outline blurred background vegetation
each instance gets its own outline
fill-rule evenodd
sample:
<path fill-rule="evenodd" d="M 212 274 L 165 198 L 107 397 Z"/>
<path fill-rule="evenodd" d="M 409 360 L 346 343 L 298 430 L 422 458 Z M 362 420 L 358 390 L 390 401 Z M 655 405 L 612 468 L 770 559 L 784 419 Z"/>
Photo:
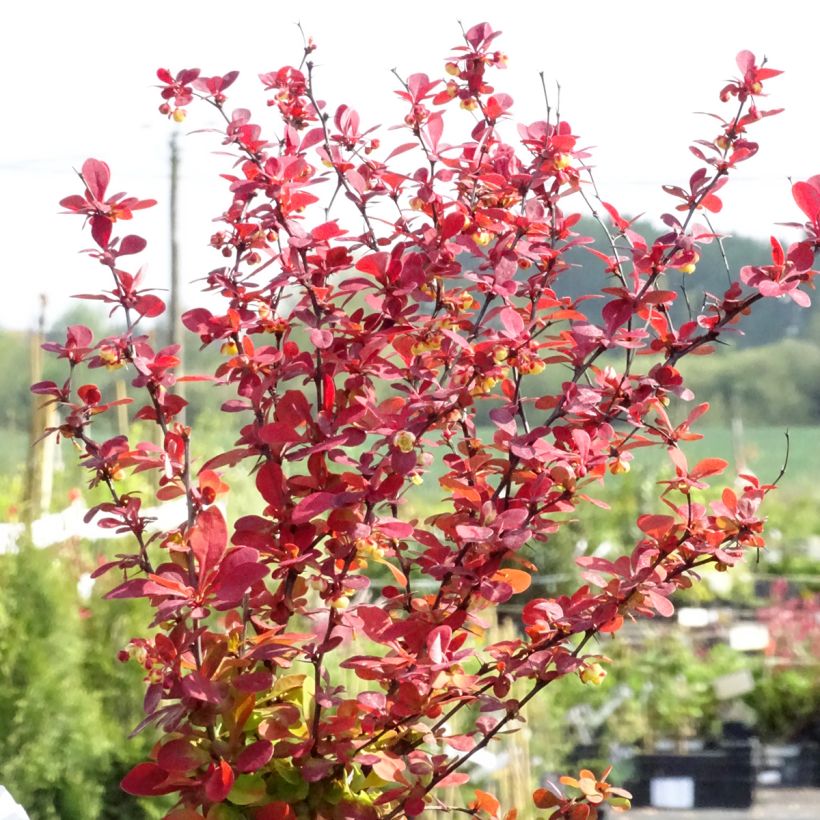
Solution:
<path fill-rule="evenodd" d="M 150 618 L 143 602 L 103 601 L 104 579 L 91 588 L 78 583 L 101 560 L 122 548 L 115 541 L 73 541 L 37 550 L 22 537 L 17 553 L 0 554 L 0 779 L 35 820 L 161 817 L 164 804 L 130 799 L 117 788 L 122 775 L 151 750 L 151 732 L 125 739 L 142 717 L 142 672 L 114 658 L 131 637 L 142 635 Z M 715 679 L 738 670 L 749 670 L 755 687 L 742 697 L 748 721 L 767 742 L 820 741 L 820 666 L 816 633 L 801 628 L 793 637 L 811 650 L 801 654 L 731 649 L 719 627 L 689 632 L 673 623 L 653 623 L 626 631 L 623 640 L 607 642 L 596 650 L 614 660 L 601 687 L 582 686 L 576 678 L 559 681 L 539 703 L 523 733 L 505 739 L 481 765 L 487 785 L 499 789 L 503 805 L 515 805 L 515 795 L 539 784 L 542 774 L 563 771 L 578 750 L 593 744 L 605 754 L 622 749 L 646 749 L 659 742 L 708 742 L 718 737 L 725 704 L 716 694 Z M 785 460 L 787 428 L 791 443 L 789 466 L 779 491 L 768 501 L 769 549 L 725 578 L 713 578 L 682 596 L 678 604 L 735 611 L 735 618 L 765 620 L 774 578 L 786 578 L 780 609 L 820 611 L 820 467 L 820 313 L 798 309 L 793 303 L 770 300 L 757 308 L 746 329 L 711 356 L 692 357 L 682 364 L 686 379 L 698 398 L 713 405 L 700 431 L 705 438 L 686 447 L 691 462 L 707 455 L 725 457 L 736 470 L 749 469 L 768 482 L 777 475 Z M 588 505 L 535 559 L 542 570 L 528 595 L 552 595 L 571 589 L 578 579 L 572 560 L 581 553 L 616 555 L 629 549 L 639 536 L 634 523 L 638 513 L 657 509 L 657 480 L 671 469 L 662 454 L 637 452 L 633 469 L 599 494 L 613 506 L 609 512 Z M 31 464 L 30 430 L 33 407 L 28 368 L 32 346 L 29 334 L 0 330 L 0 523 L 24 519 L 26 476 Z M 188 422 L 195 429 L 195 456 L 211 455 L 233 445 L 230 423 L 218 410 L 228 392 L 210 383 L 188 385 Z M 668 284 L 681 290 L 675 321 L 685 321 L 707 293 L 722 294 L 727 282 L 721 249 L 712 244 L 701 259 L 696 274 Z M 56 455 L 48 513 L 63 510 L 72 501 L 90 506 L 103 498 L 87 488 L 69 442 Z M 108 319 L 83 304 L 49 322 L 46 338 L 63 339 L 66 324 L 84 323 L 105 336 Z M 240 465 L 225 477 L 232 488 L 228 503 L 231 516 L 254 510 L 253 482 Z M 580 266 L 564 277 L 569 295 L 602 287 L 602 274 L 581 250 L 572 260 Z M 771 258 L 768 242 L 731 238 L 724 243 L 727 259 L 764 264 Z M 439 508 L 443 494 L 432 473 L 407 501 L 420 519 Z M 198 352 L 198 340 L 186 334 L 185 371 L 212 373 L 219 351 Z M 514 630 L 511 608 L 489 614 L 491 634 Z M 114 398 L 121 373 L 93 372 L 107 398 Z M 63 381 L 65 364 L 45 357 L 41 378 Z M 554 386 L 562 374 L 548 371 L 532 378 L 531 393 Z M 113 434 L 127 419 L 110 412 L 96 437 Z"/>

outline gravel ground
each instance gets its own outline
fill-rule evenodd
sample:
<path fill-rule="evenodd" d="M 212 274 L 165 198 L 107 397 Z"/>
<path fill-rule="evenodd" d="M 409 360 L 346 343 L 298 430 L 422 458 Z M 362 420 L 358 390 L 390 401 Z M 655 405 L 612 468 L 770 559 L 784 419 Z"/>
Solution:
<path fill-rule="evenodd" d="M 613 815 L 613 819 L 622 817 L 626 820 L 648 820 L 653 817 L 662 820 L 820 820 L 820 789 L 769 789 L 757 788 L 755 796 L 755 804 L 748 810 L 728 809 L 708 809 L 686 810 L 645 808 L 635 809 L 623 815 Z"/>

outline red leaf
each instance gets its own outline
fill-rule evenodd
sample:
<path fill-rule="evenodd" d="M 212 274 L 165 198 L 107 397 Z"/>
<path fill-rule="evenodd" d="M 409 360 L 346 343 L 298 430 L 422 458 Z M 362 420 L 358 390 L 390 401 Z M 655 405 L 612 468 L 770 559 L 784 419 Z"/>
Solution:
<path fill-rule="evenodd" d="M 675 610 L 673 604 L 665 597 L 659 593 L 653 590 L 648 590 L 646 594 L 652 604 L 659 614 L 665 617 L 669 617 L 673 615 Z"/>
<path fill-rule="evenodd" d="M 421 798 L 414 797 L 405 801 L 403 805 L 404 812 L 410 817 L 415 817 L 421 814 L 425 811 L 425 801 Z"/>
<path fill-rule="evenodd" d="M 258 692 L 265 691 L 271 688 L 273 683 L 273 676 L 271 672 L 265 671 L 258 671 L 239 676 L 233 680 L 233 684 L 236 689 L 245 692 Z"/>
<path fill-rule="evenodd" d="M 199 700 L 215 704 L 221 703 L 222 697 L 219 688 L 216 684 L 201 673 L 195 670 L 182 679 L 182 688 L 186 696 Z"/>
<path fill-rule="evenodd" d="M 418 147 L 418 143 L 406 143 L 401 145 L 396 148 L 390 153 L 386 159 L 389 160 L 403 153 Z"/>
<path fill-rule="evenodd" d="M 157 757 L 157 762 L 160 767 L 168 772 L 178 772 L 183 773 L 196 769 L 209 759 L 205 751 L 194 746 L 190 740 L 184 739 L 177 739 L 164 744 L 159 750 Z"/>
<path fill-rule="evenodd" d="M 104 199 L 106 190 L 110 180 L 110 171 L 109 167 L 105 162 L 90 158 L 84 162 L 82 169 L 82 177 L 90 194 L 96 199 L 101 201 Z"/>
<path fill-rule="evenodd" d="M 327 492 L 317 492 L 309 495 L 301 501 L 297 505 L 293 511 L 292 520 L 295 524 L 305 523 L 329 509 L 333 506 L 334 498 L 334 494 Z"/>
<path fill-rule="evenodd" d="M 476 739 L 470 735 L 456 735 L 443 738 L 445 743 L 449 746 L 461 752 L 471 751 L 476 745 Z"/>
<path fill-rule="evenodd" d="M 464 215 L 459 211 L 449 213 L 440 224 L 440 234 L 442 239 L 446 240 L 458 234 L 464 229 L 465 223 Z"/>
<path fill-rule="evenodd" d="M 227 527 L 223 516 L 218 507 L 211 506 L 199 514 L 189 537 L 189 544 L 198 562 L 201 577 L 219 563 L 227 545 Z"/>
<path fill-rule="evenodd" d="M 427 122 L 427 133 L 429 137 L 431 149 L 437 153 L 439 144 L 443 131 L 443 118 L 440 112 L 436 112 L 430 116 Z"/>
<path fill-rule="evenodd" d="M 235 761 L 235 767 L 237 771 L 245 773 L 257 771 L 263 767 L 269 762 L 273 755 L 273 745 L 269 741 L 263 740 L 259 740 L 243 749 Z"/>
<path fill-rule="evenodd" d="M 145 239 L 139 236 L 133 235 L 124 237 L 120 244 L 117 256 L 129 255 L 139 253 L 146 247 L 147 243 Z"/>
<path fill-rule="evenodd" d="M 312 328 L 310 331 L 310 338 L 313 345 L 319 349 L 328 349 L 333 343 L 333 335 L 329 330 L 316 328 Z"/>
<path fill-rule="evenodd" d="M 334 381 L 331 375 L 325 374 L 323 377 L 323 397 L 322 404 L 324 412 L 331 412 L 335 405 L 336 390 Z"/>
<path fill-rule="evenodd" d="M 145 593 L 145 587 L 148 582 L 146 579 L 132 579 L 125 582 L 109 592 L 105 596 L 106 599 L 119 599 L 144 597 Z"/>
<path fill-rule="evenodd" d="M 489 119 L 496 120 L 512 107 L 513 101 L 512 97 L 506 94 L 495 94 L 487 100 L 485 108 L 486 114 Z"/>
<path fill-rule="evenodd" d="M 215 589 L 216 603 L 221 609 L 234 604 L 238 604 L 243 594 L 252 586 L 269 575 L 271 569 L 264 564 L 253 562 L 245 562 L 227 570 L 224 563 Z"/>
<path fill-rule="evenodd" d="M 437 788 L 443 788 L 459 786 L 469 781 L 470 777 L 466 772 L 453 772 L 441 780 L 436 785 Z"/>
<path fill-rule="evenodd" d="M 107 217 L 101 216 L 95 216 L 91 218 L 91 230 L 94 241 L 102 248 L 107 248 L 109 243 L 112 231 L 112 223 Z"/>
<path fill-rule="evenodd" d="M 481 526 L 462 524 L 456 525 L 456 532 L 459 537 L 466 541 L 485 541 L 493 537 L 494 532 L 491 528 Z"/>
<path fill-rule="evenodd" d="M 137 301 L 134 307 L 137 312 L 142 316 L 152 318 L 159 316 L 165 311 L 165 304 L 162 299 L 151 294 L 143 294 Z"/>
<path fill-rule="evenodd" d="M 793 197 L 797 205 L 812 222 L 817 222 L 820 218 L 820 190 L 807 182 L 800 181 L 794 184 L 792 188 Z"/>
<path fill-rule="evenodd" d="M 345 231 L 341 229 L 335 220 L 334 220 L 318 226 L 311 231 L 311 235 L 315 241 L 320 242 L 343 235 Z"/>
<path fill-rule="evenodd" d="M 257 808 L 253 810 L 253 820 L 296 820 L 297 816 L 294 809 L 288 804 L 282 801 L 276 801 L 265 806 Z"/>
<path fill-rule="evenodd" d="M 382 252 L 366 255 L 356 263 L 356 269 L 362 272 L 372 274 L 377 280 L 382 281 L 386 269 L 389 261 L 389 254 Z"/>
<path fill-rule="evenodd" d="M 222 803 L 230 792 L 234 782 L 234 773 L 230 766 L 225 760 L 221 760 L 218 765 L 212 763 L 212 768 L 205 781 L 205 794 L 208 800 L 214 803 Z"/>
<path fill-rule="evenodd" d="M 177 790 L 178 785 L 164 785 L 168 779 L 167 772 L 157 764 L 145 762 L 137 765 L 123 778 L 120 784 L 121 789 L 127 793 L 136 796 L 156 796 L 170 793 Z"/>
<path fill-rule="evenodd" d="M 499 317 L 503 328 L 504 334 L 507 338 L 519 340 L 524 334 L 524 323 L 518 312 L 511 308 L 505 308 L 500 311 Z"/>

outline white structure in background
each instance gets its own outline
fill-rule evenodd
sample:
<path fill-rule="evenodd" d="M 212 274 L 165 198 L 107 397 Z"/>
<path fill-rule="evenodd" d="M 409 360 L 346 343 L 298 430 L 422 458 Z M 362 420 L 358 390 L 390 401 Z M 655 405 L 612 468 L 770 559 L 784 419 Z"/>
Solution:
<path fill-rule="evenodd" d="M 655 808 L 668 809 L 690 809 L 694 808 L 695 788 L 694 779 L 689 777 L 660 777 L 650 779 L 650 805 Z"/>
<path fill-rule="evenodd" d="M 83 519 L 88 510 L 81 501 L 77 501 L 61 512 L 46 515 L 32 523 L 32 541 L 35 547 L 44 548 L 76 538 L 86 541 L 106 540 L 127 537 L 129 533 L 117 534 L 113 531 L 99 528 L 94 522 L 85 523 Z M 148 527 L 152 530 L 166 530 L 177 526 L 187 518 L 186 499 L 182 497 L 158 506 L 144 509 L 143 514 L 147 517 L 155 519 Z M 18 548 L 18 543 L 25 533 L 25 525 L 21 523 L 0 523 L 0 554 L 16 552 Z"/>
<path fill-rule="evenodd" d="M 47 515 L 32 523 L 31 534 L 33 545 L 38 548 L 44 548 L 78 538 L 87 541 L 107 540 L 128 537 L 130 533 L 116 533 L 112 530 L 98 528 L 94 522 L 86 523 L 84 517 L 88 510 L 79 499 L 61 512 Z M 143 509 L 142 514 L 152 520 L 148 525 L 148 531 L 171 530 L 187 519 L 187 504 L 185 496 L 154 507 Z M 0 523 L 0 554 L 17 552 L 19 540 L 25 535 L 25 525 L 21 523 Z M 84 573 L 78 580 L 77 588 L 81 601 L 90 600 L 95 581 L 88 573 Z M 8 820 L 2 813 L 2 804 L 0 804 L 0 820 Z M 217 504 L 225 515 L 225 504 Z"/>
<path fill-rule="evenodd" d="M 765 650 L 769 644 L 770 638 L 768 627 L 764 624 L 749 622 L 743 622 L 731 626 L 729 630 L 729 645 L 734 651 L 753 652 Z"/>
<path fill-rule="evenodd" d="M 681 627 L 694 629 L 706 627 L 717 622 L 719 615 L 717 611 L 700 607 L 681 607 L 677 609 L 677 617 L 678 623 Z"/>
<path fill-rule="evenodd" d="M 29 820 L 29 816 L 21 805 L 17 803 L 5 787 L 0 785 L 0 820 Z"/>

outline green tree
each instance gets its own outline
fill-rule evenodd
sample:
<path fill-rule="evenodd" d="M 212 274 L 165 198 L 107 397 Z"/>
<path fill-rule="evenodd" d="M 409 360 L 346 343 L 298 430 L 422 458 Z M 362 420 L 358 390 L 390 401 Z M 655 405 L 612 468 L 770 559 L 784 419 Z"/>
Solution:
<path fill-rule="evenodd" d="M 131 637 L 129 624 L 141 616 L 127 607 L 103 606 L 99 615 L 80 605 L 74 575 L 56 552 L 24 546 L 19 553 L 0 556 L 0 780 L 35 820 L 98 820 L 117 817 L 138 820 L 161 815 L 160 807 L 148 807 L 119 791 L 119 779 L 147 749 L 148 737 L 124 744 L 122 738 L 141 718 L 141 680 L 130 665 L 112 669 L 112 654 Z"/>

